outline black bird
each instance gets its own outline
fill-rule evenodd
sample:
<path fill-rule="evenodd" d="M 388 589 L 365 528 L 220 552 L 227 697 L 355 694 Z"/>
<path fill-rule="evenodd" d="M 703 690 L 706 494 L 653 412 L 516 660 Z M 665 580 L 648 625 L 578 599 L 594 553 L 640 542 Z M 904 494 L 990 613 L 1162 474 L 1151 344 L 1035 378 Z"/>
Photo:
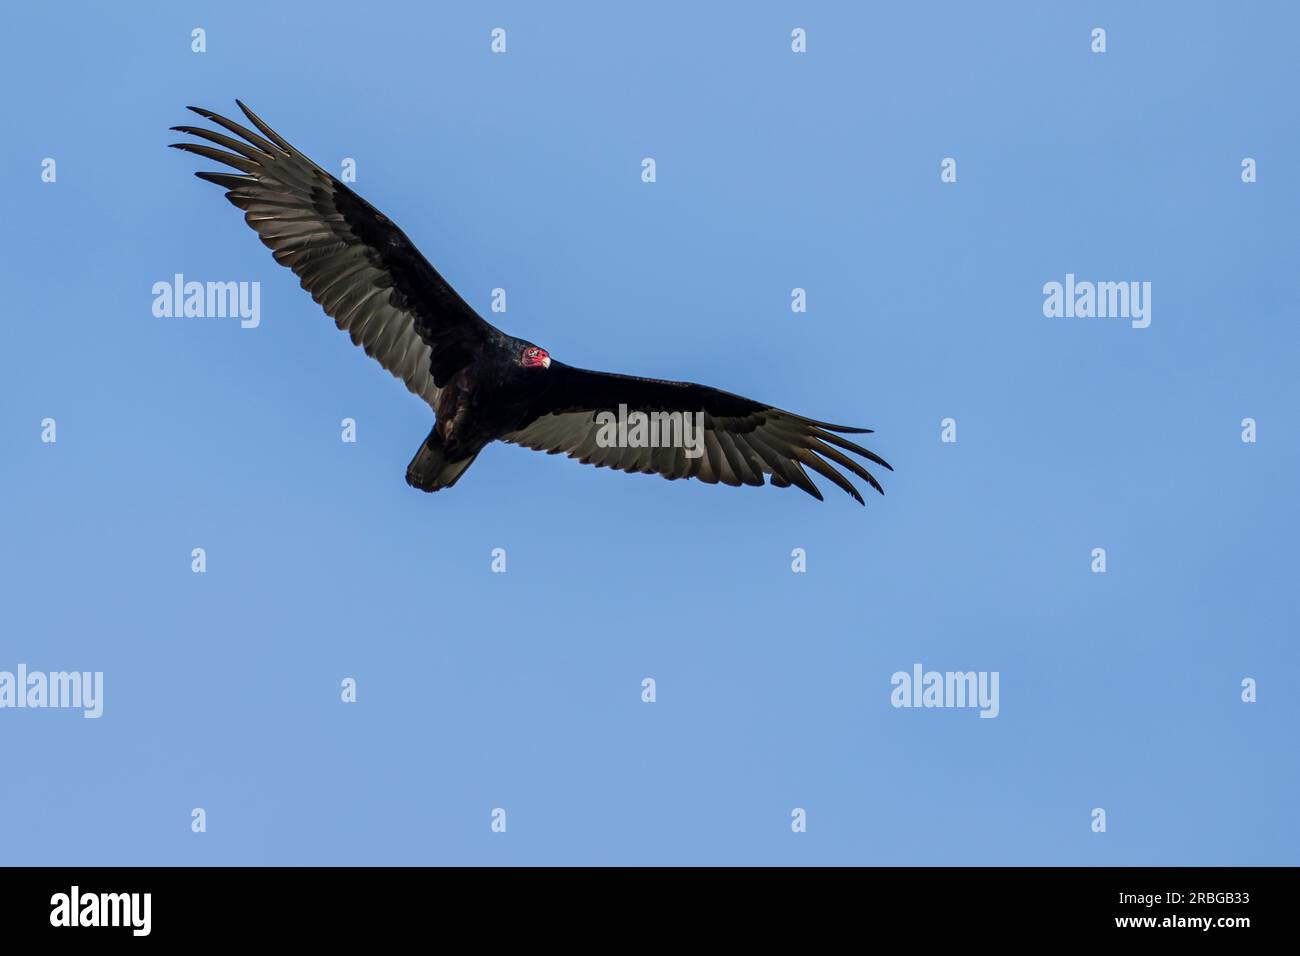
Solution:
<path fill-rule="evenodd" d="M 838 435 L 871 431 L 819 422 L 711 387 L 585 370 L 554 361 L 544 348 L 502 332 L 481 318 L 450 286 L 392 221 L 284 140 L 241 102 L 235 101 L 260 134 L 206 109 L 189 108 L 239 139 L 205 128 L 182 126 L 172 128 L 215 145 L 186 142 L 171 145 L 225 164 L 238 173 L 197 172 L 197 177 L 218 184 L 282 265 L 288 266 L 338 327 L 434 410 L 437 422 L 407 468 L 407 483 L 428 493 L 453 486 L 489 442 L 500 440 L 632 473 L 656 473 L 668 479 L 696 478 L 708 484 L 759 485 L 796 486 L 820 500 L 821 494 L 804 469 L 806 465 L 864 504 L 858 490 L 834 465 L 840 466 L 884 494 L 876 478 L 845 451 L 890 469 L 880 456 Z"/>

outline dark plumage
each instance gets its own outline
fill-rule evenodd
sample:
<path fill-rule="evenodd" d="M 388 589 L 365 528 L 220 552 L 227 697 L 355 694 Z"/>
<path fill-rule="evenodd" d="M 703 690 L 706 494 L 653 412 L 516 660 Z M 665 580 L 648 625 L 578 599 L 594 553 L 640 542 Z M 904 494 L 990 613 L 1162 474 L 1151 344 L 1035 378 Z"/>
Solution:
<path fill-rule="evenodd" d="M 408 467 L 406 481 L 424 492 L 453 486 L 486 444 L 500 440 L 629 472 L 657 473 L 669 479 L 696 478 L 707 483 L 763 485 L 765 474 L 777 486 L 795 485 L 820 500 L 822 496 L 803 468 L 811 468 L 863 503 L 862 497 L 837 465 L 884 493 L 877 479 L 845 451 L 890 468 L 882 458 L 838 434 L 870 432 L 816 421 L 707 386 L 593 372 L 553 361 L 543 349 L 494 328 L 465 303 L 392 221 L 285 141 L 242 103 L 237 104 L 261 135 L 208 110 L 189 108 L 235 136 L 200 127 L 173 127 L 204 141 L 172 145 L 233 167 L 238 173 L 197 172 L 198 177 L 220 185 L 282 265 L 287 265 L 335 323 L 436 412 L 436 423 Z M 629 413 L 703 415 L 700 440 L 652 447 L 610 442 L 600 415 L 618 413 L 622 405 Z"/>

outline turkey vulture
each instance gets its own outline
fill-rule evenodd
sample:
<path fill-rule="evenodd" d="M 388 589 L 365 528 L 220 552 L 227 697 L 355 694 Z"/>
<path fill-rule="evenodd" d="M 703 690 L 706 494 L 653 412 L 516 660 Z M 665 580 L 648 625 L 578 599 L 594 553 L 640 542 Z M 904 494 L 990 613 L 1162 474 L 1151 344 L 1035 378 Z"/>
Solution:
<path fill-rule="evenodd" d="M 230 166 L 237 172 L 197 172 L 198 177 L 220 186 L 281 264 L 289 267 L 337 326 L 433 409 L 437 421 L 408 466 L 406 481 L 427 493 L 453 486 L 489 442 L 499 440 L 628 472 L 738 485 L 794 485 L 820 500 L 823 496 L 803 468 L 810 468 L 865 504 L 857 489 L 835 464 L 884 493 L 877 479 L 846 451 L 890 469 L 881 457 L 841 436 L 871 431 L 820 422 L 711 387 L 585 370 L 553 360 L 546 350 L 498 330 L 477 314 L 450 286 L 391 220 L 293 147 L 240 101 L 236 103 L 259 133 L 206 109 L 189 108 L 233 136 L 202 127 L 179 126 L 172 129 L 205 140 L 171 145 Z"/>

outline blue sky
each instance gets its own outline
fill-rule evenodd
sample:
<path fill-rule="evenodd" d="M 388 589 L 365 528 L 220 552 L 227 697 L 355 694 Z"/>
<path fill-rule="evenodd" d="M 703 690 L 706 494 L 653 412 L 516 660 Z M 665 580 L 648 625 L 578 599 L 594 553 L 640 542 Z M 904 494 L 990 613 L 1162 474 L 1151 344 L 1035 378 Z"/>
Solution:
<path fill-rule="evenodd" d="M 0 709 L 0 862 L 24 864 L 1296 864 L 1296 427 L 1295 167 L 1299 153 L 1295 8 L 1286 4 L 653 4 L 158 4 L 5 8 L 7 347 L 0 352 L 1 669 L 103 671 L 105 713 Z M 359 193 L 394 219 L 473 306 L 570 364 L 704 382 L 822 419 L 876 428 L 869 444 L 896 466 L 864 510 L 824 482 L 825 504 L 790 489 L 730 489 L 613 473 L 497 444 L 451 490 L 427 497 L 404 485 L 404 468 L 432 423 L 428 409 L 349 343 L 196 170 L 215 167 L 165 148 L 192 103 L 232 114 L 238 96 L 327 170 L 355 158 Z M 175 275 L 261 283 L 261 324 L 153 316 L 151 286 Z M 914 666 L 1000 674 L 1000 713 L 891 707 L 891 674 Z M 1152 322 L 1045 317 L 1042 288 L 1065 278 L 1151 282 Z M 507 314 L 487 313 L 494 287 L 507 289 Z M 507 54 L 488 51 L 493 27 L 507 30 Z M 808 53 L 790 52 L 792 28 L 807 29 Z M 808 312 L 790 312 L 792 288 L 807 289 Z M 1089 51 L 1093 27 L 1107 29 L 1107 52 Z M 492 549 L 507 549 L 507 573 L 490 572 Z M 207 53 L 190 52 L 192 28 L 206 29 Z M 340 441 L 342 418 L 357 420 L 357 443 Z M 939 182 L 944 157 L 957 160 L 957 182 Z M 357 680 L 357 703 L 340 702 L 343 678 Z M 642 158 L 656 159 L 657 183 L 641 182 Z M 1242 158 L 1256 159 L 1258 182 L 1242 183 Z M 42 419 L 57 420 L 57 443 L 41 442 Z M 492 809 L 506 809 L 507 832 L 490 832 Z M 791 573 L 792 549 L 806 550 L 807 573 Z M 942 419 L 956 419 L 957 442 L 940 441 Z"/>

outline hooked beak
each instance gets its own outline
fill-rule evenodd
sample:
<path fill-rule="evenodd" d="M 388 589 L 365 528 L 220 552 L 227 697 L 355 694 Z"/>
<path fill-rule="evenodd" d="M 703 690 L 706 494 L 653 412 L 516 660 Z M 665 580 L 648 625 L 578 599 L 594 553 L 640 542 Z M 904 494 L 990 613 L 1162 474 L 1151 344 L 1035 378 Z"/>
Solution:
<path fill-rule="evenodd" d="M 543 357 L 542 364 L 543 368 L 549 368 L 551 364 L 551 359 L 548 355 Z"/>

